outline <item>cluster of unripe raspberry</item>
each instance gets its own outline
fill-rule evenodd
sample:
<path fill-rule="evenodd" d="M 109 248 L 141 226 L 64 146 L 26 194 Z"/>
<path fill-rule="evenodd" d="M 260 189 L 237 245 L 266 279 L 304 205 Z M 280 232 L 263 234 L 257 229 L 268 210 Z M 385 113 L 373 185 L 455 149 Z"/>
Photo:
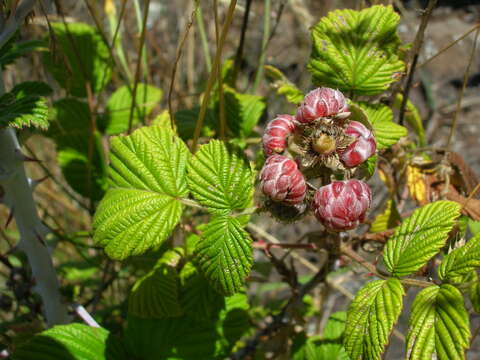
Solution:
<path fill-rule="evenodd" d="M 371 130 L 361 123 L 349 119 L 350 114 L 345 97 L 340 91 L 328 88 L 317 88 L 306 95 L 295 116 L 280 115 L 268 123 L 263 136 L 263 146 L 266 162 L 260 174 L 261 189 L 267 198 L 266 207 L 274 214 L 284 219 L 293 219 L 305 213 L 310 207 L 319 221 L 330 230 L 339 231 L 353 229 L 364 221 L 372 200 L 371 190 L 365 182 L 352 177 L 362 177 L 361 165 L 376 152 L 376 142 Z M 318 190 L 311 182 L 319 182 Z M 287 150 L 291 157 L 284 155 Z M 338 182 L 338 178 L 345 179 Z"/>

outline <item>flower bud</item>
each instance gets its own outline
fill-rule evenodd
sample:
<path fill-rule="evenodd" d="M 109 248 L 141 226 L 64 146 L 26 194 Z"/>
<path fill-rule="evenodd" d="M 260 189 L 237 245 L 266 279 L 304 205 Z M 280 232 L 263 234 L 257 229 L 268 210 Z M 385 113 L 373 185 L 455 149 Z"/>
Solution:
<path fill-rule="evenodd" d="M 316 192 L 314 196 L 313 206 L 315 215 L 322 224 L 331 230 L 338 231 L 350 230 L 356 227 L 365 221 L 367 211 L 371 204 L 372 198 L 372 194 L 368 185 L 360 180 L 352 179 L 353 180 L 335 181 L 328 185 L 319 188 Z"/>
<path fill-rule="evenodd" d="M 302 174 L 298 169 L 296 162 L 284 156 L 275 154 L 268 158 L 260 174 L 261 187 L 264 194 L 274 201 L 281 202 L 289 205 L 293 205 L 301 203 L 304 200 L 306 192 L 306 183 Z"/>
<path fill-rule="evenodd" d="M 348 146 L 345 150 L 341 152 L 340 157 L 341 161 L 348 167 L 354 167 L 364 162 L 376 152 L 376 141 L 371 131 L 361 123 L 356 121 L 350 121 L 345 131 L 345 134 L 357 139 L 353 143 Z"/>
<path fill-rule="evenodd" d="M 323 117 L 339 117 L 344 118 L 349 115 L 345 97 L 343 95 L 340 91 L 329 88 L 317 88 L 306 95 L 296 114 L 296 119 L 299 123 L 306 124 Z"/>
<path fill-rule="evenodd" d="M 274 120 L 270 121 L 267 125 L 262 139 L 263 145 L 264 153 L 266 157 L 273 155 L 275 153 L 282 153 L 286 149 L 287 145 L 287 138 L 295 129 L 295 124 L 293 123 L 294 117 L 290 115 L 278 115 Z"/>

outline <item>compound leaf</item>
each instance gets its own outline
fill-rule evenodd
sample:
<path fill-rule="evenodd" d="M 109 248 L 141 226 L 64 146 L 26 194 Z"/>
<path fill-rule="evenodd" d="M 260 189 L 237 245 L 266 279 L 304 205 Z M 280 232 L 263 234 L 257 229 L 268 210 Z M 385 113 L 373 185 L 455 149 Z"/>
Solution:
<path fill-rule="evenodd" d="M 469 321 L 469 317 L 464 305 L 464 301 L 461 292 L 450 284 L 444 284 L 440 286 L 431 286 L 420 291 L 413 302 L 411 312 L 409 323 L 409 330 L 407 336 L 407 360 L 437 359 L 442 360 L 458 360 L 465 359 L 464 352 L 469 345 L 470 334 Z"/>
<path fill-rule="evenodd" d="M 476 268 L 480 267 L 480 234 L 478 234 L 472 238 L 464 245 L 454 250 L 444 257 L 438 271 L 440 279 L 446 279 L 467 274 L 468 273 Z"/>
<path fill-rule="evenodd" d="M 313 77 L 313 83 L 318 86 L 327 86 L 338 89 L 346 93 L 351 92 L 357 95 L 373 95 L 378 94 L 386 90 L 392 82 L 396 81 L 397 75 L 404 70 L 404 63 L 399 57 L 401 43 L 397 32 L 397 28 L 400 18 L 391 6 L 386 7 L 381 5 L 369 7 L 361 11 L 349 10 L 338 10 L 331 12 L 313 27 L 312 34 L 313 46 L 308 69 Z"/>
<path fill-rule="evenodd" d="M 195 259 L 201 271 L 213 287 L 218 291 L 224 295 L 231 295 L 241 290 L 248 275 L 251 269 L 253 261 L 251 242 L 251 238 L 242 227 L 239 221 L 235 218 L 227 216 L 220 216 L 213 219 L 206 227 L 203 233 L 201 240 L 197 243 L 195 251 Z"/>
<path fill-rule="evenodd" d="M 125 352 L 119 343 L 112 338 L 107 330 L 103 328 L 93 327 L 82 324 L 74 323 L 73 324 L 56 326 L 41 333 L 35 336 L 30 340 L 16 349 L 13 355 L 13 360 L 57 360 L 61 359 L 76 360 L 118 360 L 127 359 Z"/>
<path fill-rule="evenodd" d="M 201 146 L 199 150 L 192 158 L 188 166 L 188 185 L 195 198 L 203 205 L 209 208 L 209 211 L 213 213 L 227 213 L 233 210 L 246 208 L 251 203 L 253 194 L 253 179 L 251 167 L 243 154 L 226 145 L 223 141 L 211 140 L 208 144 Z"/>
<path fill-rule="evenodd" d="M 384 261 L 387 268 L 394 276 L 405 276 L 413 273 L 425 264 L 444 246 L 450 232 L 460 214 L 460 204 L 450 201 L 436 201 L 418 209 L 397 228 L 393 236 L 388 240 L 384 250 Z"/>
<path fill-rule="evenodd" d="M 107 253 L 112 259 L 123 259 L 132 255 L 139 255 L 149 249 L 160 245 L 170 234 L 180 219 L 183 207 L 178 198 L 185 197 L 188 193 L 185 172 L 190 153 L 185 145 L 173 132 L 170 128 L 153 126 L 138 129 L 131 136 L 116 137 L 112 139 L 110 157 L 111 163 L 109 172 L 111 187 L 99 205 L 94 220 L 94 239 L 97 244 L 104 246 Z"/>
<path fill-rule="evenodd" d="M 387 280 L 379 280 L 373 281 L 365 285 L 356 295 L 348 310 L 346 327 L 344 337 L 344 345 L 347 352 L 352 360 L 363 359 L 380 359 L 384 346 L 388 343 L 389 335 L 402 310 L 404 290 L 399 280 L 395 278 L 391 278 Z"/>

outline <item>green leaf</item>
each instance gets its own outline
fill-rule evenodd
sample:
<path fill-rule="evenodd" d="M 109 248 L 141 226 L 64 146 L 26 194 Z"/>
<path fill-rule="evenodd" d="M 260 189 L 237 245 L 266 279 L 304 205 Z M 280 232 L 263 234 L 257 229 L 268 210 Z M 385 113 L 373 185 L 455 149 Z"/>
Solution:
<path fill-rule="evenodd" d="M 338 89 L 347 93 L 351 92 L 356 95 L 375 95 L 387 90 L 390 84 L 395 81 L 398 74 L 404 71 L 404 63 L 399 57 L 401 43 L 397 31 L 400 16 L 391 8 L 379 5 L 370 7 L 360 11 L 346 9 L 331 12 L 312 28 L 312 34 L 313 46 L 308 68 L 313 77 L 313 83 L 318 86 L 326 86 Z"/>
<path fill-rule="evenodd" d="M 426 146 L 427 143 L 426 138 L 425 131 L 422 120 L 419 113 L 417 109 L 410 100 L 407 100 L 405 112 L 405 119 L 408 124 L 412 127 L 415 133 L 418 137 L 418 142 L 419 146 Z M 403 99 L 403 95 L 400 93 L 398 93 L 393 104 L 394 108 L 400 109 Z"/>
<path fill-rule="evenodd" d="M 29 341 L 16 349 L 13 355 L 13 360 L 58 360 L 62 359 L 67 360 L 117 360 L 128 359 L 120 343 L 110 335 L 108 331 L 103 328 L 98 328 L 76 323 L 73 324 L 56 326 L 35 336 Z"/>
<path fill-rule="evenodd" d="M 211 140 L 208 144 L 201 146 L 197 153 L 193 156 L 188 166 L 188 181 L 189 187 L 194 196 L 202 205 L 207 206 L 212 213 L 227 213 L 231 211 L 248 207 L 252 203 L 253 189 L 253 175 L 250 165 L 244 155 L 228 146 L 223 142 L 216 140 Z"/>
<path fill-rule="evenodd" d="M 187 140 L 193 138 L 193 136 L 200 109 L 199 107 L 194 107 L 196 108 L 181 110 L 176 112 L 174 116 L 177 127 L 178 134 L 182 139 Z M 215 131 L 218 127 L 218 120 L 213 109 L 207 108 L 204 124 L 201 131 L 201 136 L 212 137 L 215 133 Z"/>
<path fill-rule="evenodd" d="M 129 315 L 125 339 L 132 358 L 138 358 L 144 360 L 174 360 L 223 359 L 227 357 L 234 345 L 249 328 L 248 305 L 246 296 L 241 293 L 226 299 L 224 307 L 213 319 L 198 321 L 186 315 L 178 318 L 154 319 L 143 319 Z"/>
<path fill-rule="evenodd" d="M 356 295 L 348 310 L 344 341 L 344 345 L 347 352 L 352 360 L 361 359 L 380 359 L 385 346 L 388 342 L 389 336 L 402 310 L 404 290 L 399 280 L 394 278 L 386 280 L 377 280 L 366 284 Z"/>
<path fill-rule="evenodd" d="M 235 136 L 242 137 L 246 137 L 251 134 L 252 130 L 257 124 L 265 110 L 266 106 L 264 98 L 260 96 L 248 94 L 241 94 L 230 88 L 225 86 L 224 92 L 225 100 L 225 112 L 228 126 Z"/>
<path fill-rule="evenodd" d="M 96 200 L 100 200 L 106 191 L 107 183 L 107 174 L 106 163 L 104 158 L 102 141 L 100 133 L 95 131 L 92 136 L 91 123 L 91 116 L 88 105 L 84 102 L 73 98 L 67 98 L 55 102 L 53 106 L 53 120 L 48 135 L 54 139 L 57 146 L 57 158 L 63 174 L 69 185 L 77 192 L 83 196 Z"/>
<path fill-rule="evenodd" d="M 47 84 L 40 82 L 25 82 L 17 85 L 11 91 L 0 96 L 0 127 L 12 127 L 17 128 L 34 127 L 45 130 L 49 127 L 48 105 L 44 95 L 50 95 L 51 89 Z"/>
<path fill-rule="evenodd" d="M 394 276 L 405 276 L 413 273 L 424 265 L 444 246 L 449 234 L 455 223 L 455 221 L 460 215 L 460 204 L 450 201 L 436 201 L 418 209 L 397 228 L 393 236 L 388 240 L 384 250 L 384 261 L 387 268 Z"/>
<path fill-rule="evenodd" d="M 408 135 L 408 132 L 406 128 L 393 122 L 393 112 L 388 106 L 381 104 L 373 104 L 365 102 L 359 102 L 358 104 L 365 113 L 374 131 L 377 147 L 379 150 L 388 148 L 399 141 L 399 139 Z"/>
<path fill-rule="evenodd" d="M 133 89 L 129 90 L 127 86 L 122 86 L 112 94 L 107 103 L 106 110 L 107 112 L 105 116 L 101 118 L 103 122 L 99 124 L 106 134 L 111 135 L 119 134 L 127 131 L 129 127 L 130 111 L 132 100 L 132 93 Z M 132 118 L 132 126 L 136 125 L 141 121 L 145 121 L 146 118 L 158 104 L 162 96 L 162 91 L 156 87 L 140 83 L 137 88 L 135 105 Z"/>
<path fill-rule="evenodd" d="M 97 244 L 104 246 L 106 252 L 111 258 L 121 260 L 129 256 L 142 254 L 147 250 L 161 245 L 168 237 L 179 221 L 183 207 L 178 198 L 187 196 L 188 192 L 185 173 L 187 164 L 190 154 L 185 144 L 169 128 L 153 126 L 139 129 L 129 136 L 114 137 L 111 142 L 110 169 L 111 188 L 99 205 L 94 220 L 94 239 Z"/>
<path fill-rule="evenodd" d="M 465 245 L 454 250 L 445 256 L 438 270 L 440 279 L 446 279 L 467 274 L 472 270 L 480 267 L 480 233 L 467 242 Z"/>
<path fill-rule="evenodd" d="M 44 51 L 48 50 L 48 44 L 43 40 L 34 40 L 18 41 L 18 36 L 13 36 L 0 50 L 0 64 L 3 68 L 7 65 L 11 64 L 20 57 L 39 50 Z"/>
<path fill-rule="evenodd" d="M 409 323 L 409 331 L 407 335 L 407 359 L 412 360 L 434 359 L 445 360 L 455 360 L 465 359 L 464 352 L 469 345 L 470 334 L 468 313 L 465 308 L 462 294 L 454 286 L 447 284 L 440 286 L 433 286 L 423 289 L 416 297 L 412 305 L 411 313 Z"/>
<path fill-rule="evenodd" d="M 288 79 L 280 70 L 273 66 L 269 65 L 264 65 L 266 75 L 272 82 L 271 86 L 276 90 L 278 95 L 284 95 L 288 102 L 297 105 L 303 101 L 305 94 L 292 83 Z"/>
<path fill-rule="evenodd" d="M 476 313 L 480 313 L 480 283 L 478 277 L 478 275 L 476 271 L 472 271 L 472 275 L 470 279 L 472 281 L 473 281 L 472 285 L 469 287 L 468 292 L 470 300 L 472 304 L 473 308 Z"/>
<path fill-rule="evenodd" d="M 163 255 L 154 268 L 136 282 L 130 294 L 128 306 L 128 310 L 130 314 L 143 318 L 153 318 L 174 317 L 182 315 L 179 297 L 179 278 L 175 266 L 181 256 L 173 250 L 170 250 Z"/>
<path fill-rule="evenodd" d="M 236 218 L 225 216 L 220 216 L 215 218 L 208 224 L 203 233 L 201 240 L 197 243 L 195 253 L 195 260 L 203 274 L 214 288 L 224 295 L 231 295 L 239 291 L 243 288 L 245 280 L 251 269 L 253 261 L 253 257 L 250 237 Z"/>
<path fill-rule="evenodd" d="M 110 53 L 107 46 L 103 41 L 101 36 L 94 27 L 83 23 L 69 23 L 65 25 L 63 22 L 55 22 L 51 24 L 52 35 L 51 33 L 51 50 L 45 53 L 44 62 L 48 69 L 59 84 L 70 94 L 76 96 L 83 97 L 87 97 L 87 85 L 91 87 L 92 91 L 96 93 L 100 92 L 110 80 L 112 74 Z"/>
<path fill-rule="evenodd" d="M 224 297 L 214 290 L 207 280 L 197 269 L 193 263 L 189 262 L 182 269 L 180 273 L 181 293 L 181 303 L 185 313 L 190 317 L 201 321 L 214 319 L 218 312 L 224 305 Z"/>
<path fill-rule="evenodd" d="M 381 214 L 377 215 L 372 224 L 370 228 L 370 232 L 374 233 L 381 232 L 391 229 L 397 226 L 401 219 L 400 215 L 398 212 L 395 201 L 391 199 L 386 202 L 385 210 Z"/>

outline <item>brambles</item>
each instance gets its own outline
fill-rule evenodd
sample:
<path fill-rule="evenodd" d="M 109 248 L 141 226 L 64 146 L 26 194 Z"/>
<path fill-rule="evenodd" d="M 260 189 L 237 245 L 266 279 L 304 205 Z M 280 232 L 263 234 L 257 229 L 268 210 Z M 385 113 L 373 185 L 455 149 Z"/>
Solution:
<path fill-rule="evenodd" d="M 328 229 L 336 231 L 353 229 L 365 220 L 365 216 L 371 202 L 371 191 L 365 183 L 356 180 L 330 183 L 335 190 L 328 202 L 319 194 L 327 194 L 331 188 L 329 184 L 333 178 L 340 176 L 348 179 L 354 175 L 360 176 L 361 172 L 356 172 L 356 167 L 375 154 L 376 146 L 373 134 L 365 125 L 349 119 L 350 113 L 344 96 L 340 91 L 328 88 L 317 88 L 309 93 L 299 107 L 296 116 L 280 115 L 268 124 L 262 139 L 267 161 L 260 175 L 261 186 L 264 194 L 271 199 L 289 205 L 296 205 L 304 200 L 306 187 L 302 186 L 303 193 L 301 198 L 290 189 L 298 189 L 298 182 L 305 183 L 304 177 L 309 180 L 320 179 L 322 187 L 314 194 L 315 201 L 307 206 L 313 208 L 317 217 Z M 271 155 L 276 152 L 282 152 L 287 148 L 296 162 L 284 156 Z M 275 215 L 276 211 L 267 203 L 266 207 Z M 290 168 L 283 169 L 279 164 L 289 164 Z M 352 206 L 356 207 L 352 212 L 348 209 Z M 295 219 L 300 215 L 293 211 Z M 306 198 L 311 202 L 312 194 Z M 298 170 L 295 162 L 300 165 Z M 282 213 L 288 214 L 288 210 Z"/>

